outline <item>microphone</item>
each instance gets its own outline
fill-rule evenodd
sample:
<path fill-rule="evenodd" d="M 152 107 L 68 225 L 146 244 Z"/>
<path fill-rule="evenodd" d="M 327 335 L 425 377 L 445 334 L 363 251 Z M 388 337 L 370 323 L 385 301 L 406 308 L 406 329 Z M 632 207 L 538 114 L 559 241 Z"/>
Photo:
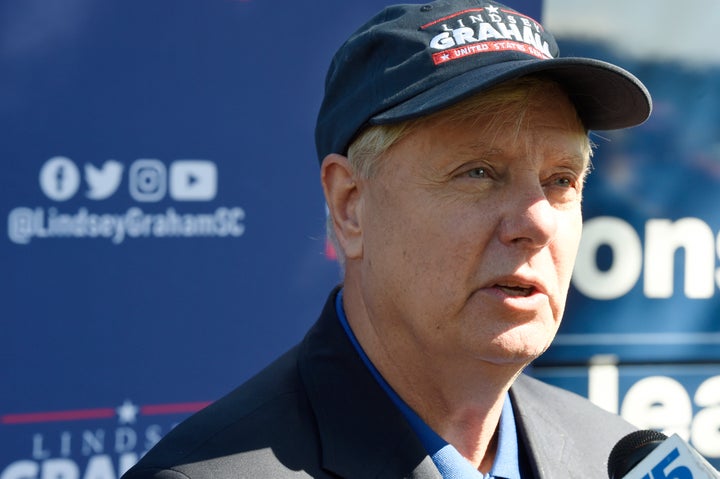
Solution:
<path fill-rule="evenodd" d="M 608 459 L 608 473 L 609 479 L 720 479 L 720 474 L 707 461 L 676 434 L 669 438 L 664 434 L 658 431 L 648 430 L 640 430 L 629 434 L 622 438 L 613 448 Z"/>

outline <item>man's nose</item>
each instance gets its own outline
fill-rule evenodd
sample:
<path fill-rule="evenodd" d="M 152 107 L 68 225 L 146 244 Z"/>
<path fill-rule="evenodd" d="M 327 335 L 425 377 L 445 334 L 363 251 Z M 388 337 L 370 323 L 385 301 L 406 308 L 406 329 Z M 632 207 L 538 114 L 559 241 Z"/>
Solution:
<path fill-rule="evenodd" d="M 503 243 L 510 244 L 520 244 L 530 248 L 541 248 L 554 241 L 558 228 L 558 211 L 548 200 L 540 186 L 532 191 L 527 190 L 517 195 L 513 199 L 506 203 L 507 208 L 500 226 L 500 238 Z"/>

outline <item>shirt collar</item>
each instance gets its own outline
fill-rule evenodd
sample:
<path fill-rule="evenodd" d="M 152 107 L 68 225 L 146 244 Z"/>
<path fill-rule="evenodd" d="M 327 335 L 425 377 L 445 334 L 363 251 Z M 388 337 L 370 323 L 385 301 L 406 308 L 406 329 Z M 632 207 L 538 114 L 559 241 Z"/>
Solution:
<path fill-rule="evenodd" d="M 336 310 L 341 323 L 347 335 L 363 362 L 383 389 L 407 420 L 417 435 L 441 474 L 443 478 L 462 479 L 483 478 L 482 474 L 466 460 L 461 455 L 455 448 L 441 437 L 411 408 L 400 397 L 384 379 L 365 353 L 351 329 L 344 311 L 342 300 L 343 292 L 341 288 L 336 299 Z M 499 423 L 498 440 L 498 446 L 493 466 L 489 474 L 483 477 L 487 479 L 521 479 L 516 426 L 510 396 L 506 395 Z"/>

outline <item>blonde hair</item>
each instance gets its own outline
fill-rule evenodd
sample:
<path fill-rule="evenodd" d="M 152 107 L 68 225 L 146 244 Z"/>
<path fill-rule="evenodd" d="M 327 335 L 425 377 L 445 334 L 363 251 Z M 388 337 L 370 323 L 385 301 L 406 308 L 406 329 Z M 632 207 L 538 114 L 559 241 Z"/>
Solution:
<path fill-rule="evenodd" d="M 348 159 L 356 174 L 364 178 L 370 178 L 376 173 L 381 159 L 385 152 L 407 135 L 428 123 L 435 122 L 460 122 L 476 120 L 479 111 L 492 118 L 505 111 L 510 110 L 519 112 L 515 134 L 519 134 L 522 121 L 527 107 L 528 99 L 536 93 L 551 90 L 565 92 L 554 80 L 540 76 L 527 76 L 502 83 L 488 90 L 474 95 L 447 108 L 422 117 L 394 124 L 369 126 L 359 133 L 348 149 Z M 585 153 L 589 159 L 592 155 L 592 145 L 588 137 Z M 492 121 L 484 126 L 488 132 L 496 130 L 496 126 Z M 579 126 L 584 129 L 582 122 L 578 116 L 577 121 Z"/>

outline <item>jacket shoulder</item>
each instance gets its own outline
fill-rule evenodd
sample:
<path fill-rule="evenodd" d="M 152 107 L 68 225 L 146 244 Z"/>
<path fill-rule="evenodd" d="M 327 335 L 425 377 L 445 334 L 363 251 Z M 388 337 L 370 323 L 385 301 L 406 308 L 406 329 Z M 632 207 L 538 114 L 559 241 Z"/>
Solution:
<path fill-rule="evenodd" d="M 124 475 L 122 479 L 158 478 L 165 479 L 244 477 L 309 477 L 303 470 L 312 471 L 319 463 L 308 459 L 319 457 L 317 439 L 310 406 L 297 371 L 297 347 L 289 351 L 248 381 L 227 395 L 180 423 L 159 442 L 132 468 Z M 320 473 L 313 477 L 322 477 Z"/>

